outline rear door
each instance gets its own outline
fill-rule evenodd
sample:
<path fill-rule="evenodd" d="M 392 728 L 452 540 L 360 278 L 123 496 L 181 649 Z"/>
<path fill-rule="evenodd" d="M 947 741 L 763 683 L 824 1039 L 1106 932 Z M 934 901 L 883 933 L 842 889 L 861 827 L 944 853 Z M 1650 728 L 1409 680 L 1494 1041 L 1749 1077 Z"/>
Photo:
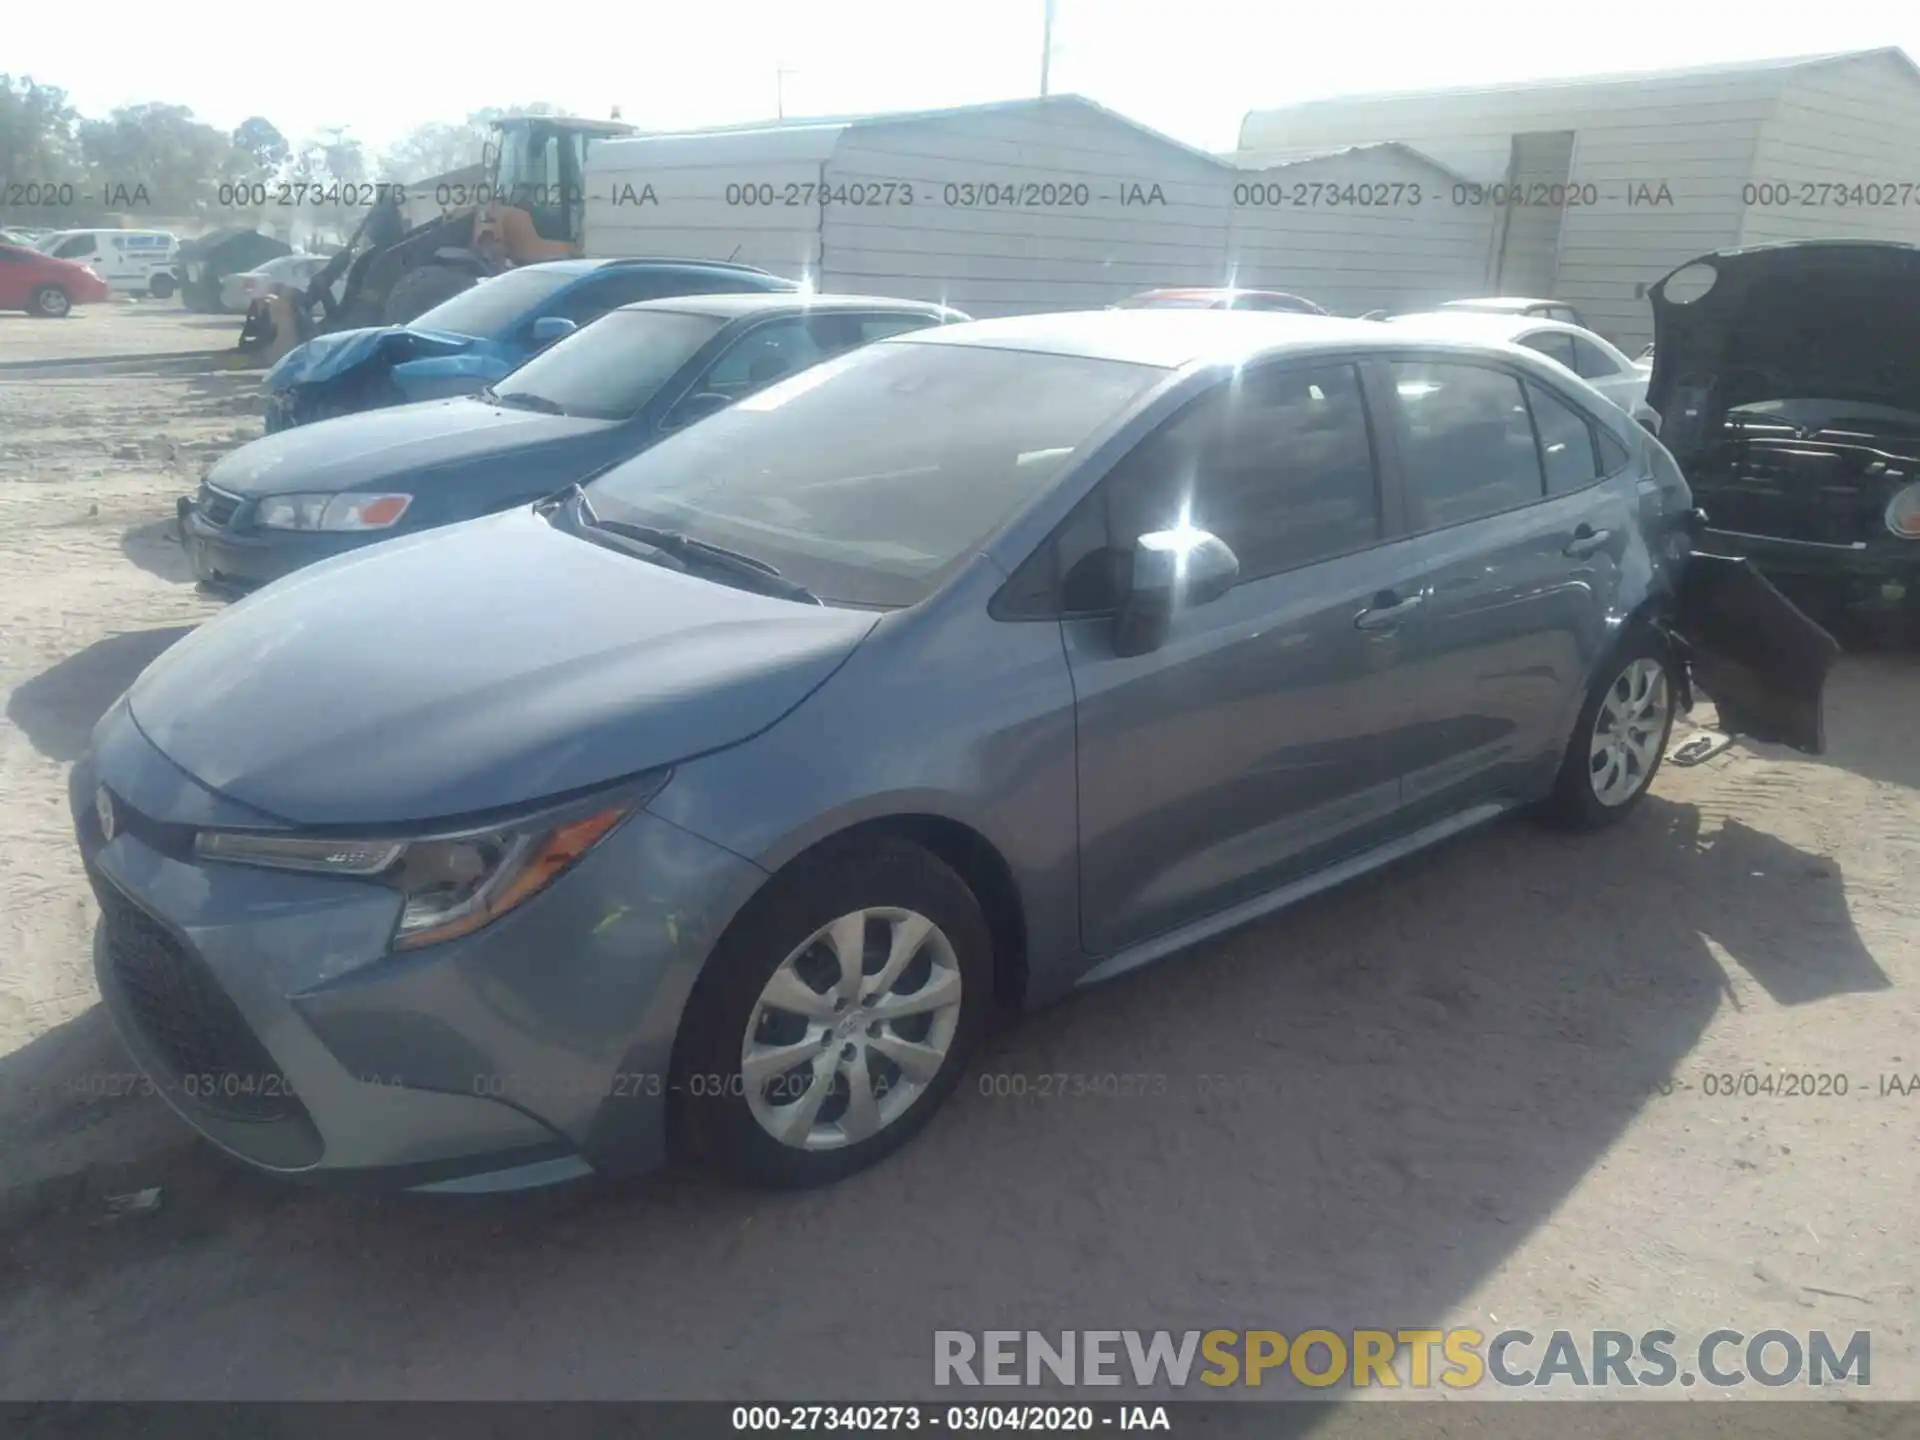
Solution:
<path fill-rule="evenodd" d="M 1721 728 L 1729 733 L 1781 744 L 1815 755 L 1825 753 L 1823 698 L 1825 678 L 1841 650 L 1835 638 L 1791 603 L 1745 559 L 1697 551 L 1690 556 L 1678 587 L 1672 625 L 1686 652 L 1690 673 L 1717 708 Z"/>
<path fill-rule="evenodd" d="M 1400 794 L 1383 761 L 1388 736 L 1402 719 L 1403 623 L 1392 594 L 1412 575 L 1411 542 L 1391 540 L 1358 368 L 1323 362 L 1254 372 L 1193 401 L 1128 454 L 1066 522 L 1050 546 L 1076 703 L 1083 937 L 1090 954 L 1107 955 L 1205 917 L 1377 843 L 1393 831 Z M 1164 645 L 1142 656 L 1115 653 L 1113 614 L 1136 538 L 1186 523 L 1214 533 L 1236 551 L 1241 580 L 1224 598 L 1177 614 Z"/>
<path fill-rule="evenodd" d="M 1595 429 L 1577 405 L 1532 380 L 1486 362 L 1408 358 L 1389 362 L 1400 420 L 1394 431 L 1403 468 L 1410 527 L 1421 531 L 1427 604 L 1419 623 L 1418 658 L 1405 677 L 1420 717 L 1394 758 L 1412 823 L 1428 823 L 1480 803 L 1510 799 L 1533 786 L 1542 765 L 1557 757 L 1590 673 L 1605 644 L 1637 502 L 1630 471 L 1618 446 L 1602 461 Z"/>

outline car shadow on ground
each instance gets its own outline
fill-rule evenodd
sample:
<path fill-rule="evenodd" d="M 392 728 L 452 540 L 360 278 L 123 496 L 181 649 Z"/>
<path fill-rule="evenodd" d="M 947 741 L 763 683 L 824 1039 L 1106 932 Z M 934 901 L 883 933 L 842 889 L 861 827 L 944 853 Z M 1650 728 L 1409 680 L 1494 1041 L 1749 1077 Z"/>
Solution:
<path fill-rule="evenodd" d="M 195 1147 L 154 1172 L 168 1199 L 151 1217 L 104 1226 L 84 1202 L 15 1228 L 0 1246 L 0 1323 L 24 1339 L 0 1360 L 0 1393 L 253 1397 L 366 1396 L 844 1398 L 930 1394 L 934 1330 L 1401 1326 L 1438 1323 L 1550 1216 L 1648 1106 L 1690 1103 L 1668 1089 L 1718 1007 L 1739 1001 L 1721 955 L 1784 1006 L 1885 988 L 1889 981 L 1854 929 L 1838 867 L 1776 838 L 1655 796 L 1623 826 L 1584 839 L 1503 823 L 1013 1025 L 991 1038 L 945 1112 L 901 1155 L 835 1188 L 757 1194 L 684 1172 L 520 1196 L 462 1198 L 304 1191 L 259 1180 Z M 47 1087 L 45 1040 L 0 1062 L 0 1087 Z M 541 1324 L 419 1324 L 460 1315 L 550 1317 Z"/>
<path fill-rule="evenodd" d="M 67 763 L 83 755 L 92 727 L 152 661 L 196 626 L 172 626 L 107 636 L 23 682 L 11 693 L 5 713 L 41 754 Z"/>
<path fill-rule="evenodd" d="M 170 517 L 130 527 L 122 536 L 120 543 L 123 555 L 135 565 L 163 580 L 173 583 L 193 584 L 194 577 L 186 555 L 177 537 L 175 519 Z"/>

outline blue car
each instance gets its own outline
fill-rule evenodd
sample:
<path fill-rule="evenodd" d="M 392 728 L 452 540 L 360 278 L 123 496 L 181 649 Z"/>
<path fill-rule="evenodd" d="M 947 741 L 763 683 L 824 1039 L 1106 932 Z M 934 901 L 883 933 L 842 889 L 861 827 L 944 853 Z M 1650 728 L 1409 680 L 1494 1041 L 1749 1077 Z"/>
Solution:
<path fill-rule="evenodd" d="M 724 262 L 645 259 L 553 261 L 517 268 L 459 293 L 405 325 L 359 328 L 318 336 L 289 351 L 267 372 L 266 430 L 271 433 L 322 419 L 390 405 L 472 393 L 503 377 L 544 346 L 621 305 L 657 298 L 714 293 L 794 293 L 798 284 L 753 267 Z"/>
<path fill-rule="evenodd" d="M 322 559 L 390 538 L 525 504 L 641 452 L 662 437 L 774 381 L 879 338 L 969 317 L 932 303 L 871 297 L 792 294 L 717 294 L 652 301 L 625 307 L 557 343 L 481 393 L 345 416 L 250 442 L 211 465 L 198 494 L 179 501 L 180 535 L 198 580 L 220 591 L 246 590 Z M 487 287 L 477 287 L 449 303 L 459 304 Z"/>

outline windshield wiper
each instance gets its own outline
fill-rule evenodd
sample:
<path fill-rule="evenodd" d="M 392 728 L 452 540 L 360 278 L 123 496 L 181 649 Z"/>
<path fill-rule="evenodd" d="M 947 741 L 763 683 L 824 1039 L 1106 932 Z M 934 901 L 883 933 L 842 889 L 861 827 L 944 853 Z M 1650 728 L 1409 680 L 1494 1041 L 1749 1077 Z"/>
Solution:
<path fill-rule="evenodd" d="M 747 582 L 749 588 L 779 598 L 817 605 L 825 604 L 811 590 L 783 576 L 777 568 L 757 558 L 671 530 L 613 519 L 601 519 L 595 512 L 583 487 L 577 482 L 541 504 L 568 502 L 579 524 L 612 538 L 635 542 L 672 561 L 685 572 L 697 568 L 718 571 Z"/>
<path fill-rule="evenodd" d="M 564 407 L 549 398 L 531 392 L 515 391 L 501 394 L 489 386 L 476 393 L 478 397 L 489 403 L 514 408 L 521 408 L 548 414 L 565 416 L 567 412 Z"/>
<path fill-rule="evenodd" d="M 589 524 L 612 535 L 628 538 L 649 546 L 677 560 L 687 568 L 701 567 L 722 572 L 748 582 L 751 587 L 773 596 L 818 605 L 824 603 L 807 588 L 783 576 L 777 568 L 752 556 L 685 535 L 681 532 L 618 520 L 592 519 Z"/>

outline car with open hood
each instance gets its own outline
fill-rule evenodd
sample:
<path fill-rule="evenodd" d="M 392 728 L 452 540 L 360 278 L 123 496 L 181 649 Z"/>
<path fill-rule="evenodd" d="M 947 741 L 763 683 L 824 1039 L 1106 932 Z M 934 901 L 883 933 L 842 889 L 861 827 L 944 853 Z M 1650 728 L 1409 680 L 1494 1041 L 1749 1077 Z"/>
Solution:
<path fill-rule="evenodd" d="M 1835 616 L 1874 614 L 1911 624 L 1920 613 L 1920 343 L 1910 319 L 1920 301 L 1920 248 L 1891 242 L 1819 240 L 1744 248 L 1704 255 L 1667 275 L 1649 290 L 1656 327 L 1649 400 L 1664 416 L 1662 436 L 1695 490 L 1717 548 L 1744 555 L 1810 608 Z"/>
<path fill-rule="evenodd" d="M 180 536 L 197 580 L 219 590 L 247 590 L 317 561 L 386 540 L 527 503 L 627 458 L 720 408 L 821 360 L 889 335 L 969 318 L 935 303 L 882 297 L 779 292 L 692 295 L 628 305 L 567 336 L 475 395 L 389 407 L 331 419 L 255 439 L 210 465 L 196 494 L 178 501 Z"/>
<path fill-rule="evenodd" d="M 799 285 L 754 267 L 715 261 L 672 261 L 648 259 L 574 259 L 524 265 L 463 290 L 405 324 L 341 330 L 306 340 L 284 354 L 267 372 L 266 430 L 271 433 L 325 418 L 414 401 L 473 393 L 498 380 L 548 344 L 621 305 L 675 295 L 725 293 L 794 293 Z"/>
<path fill-rule="evenodd" d="M 1524 347 L 1327 317 L 1114 310 L 925 327 L 846 352 L 754 393 L 545 501 L 337 557 L 247 597 L 174 645 L 106 713 L 69 777 L 78 848 L 101 905 L 94 966 L 109 1013 L 158 1092 L 204 1135 L 256 1167 L 289 1177 L 370 1172 L 399 1185 L 496 1188 L 651 1168 L 673 1152 L 770 1184 L 818 1184 L 869 1166 L 911 1137 L 953 1092 L 998 1007 L 1040 1004 L 1128 972 L 1514 810 L 1542 807 L 1560 825 L 1591 830 L 1635 813 L 1697 677 L 1730 729 L 1818 752 L 1830 641 L 1742 561 L 1693 555 L 1688 486 L 1658 441 L 1558 366 Z"/>

